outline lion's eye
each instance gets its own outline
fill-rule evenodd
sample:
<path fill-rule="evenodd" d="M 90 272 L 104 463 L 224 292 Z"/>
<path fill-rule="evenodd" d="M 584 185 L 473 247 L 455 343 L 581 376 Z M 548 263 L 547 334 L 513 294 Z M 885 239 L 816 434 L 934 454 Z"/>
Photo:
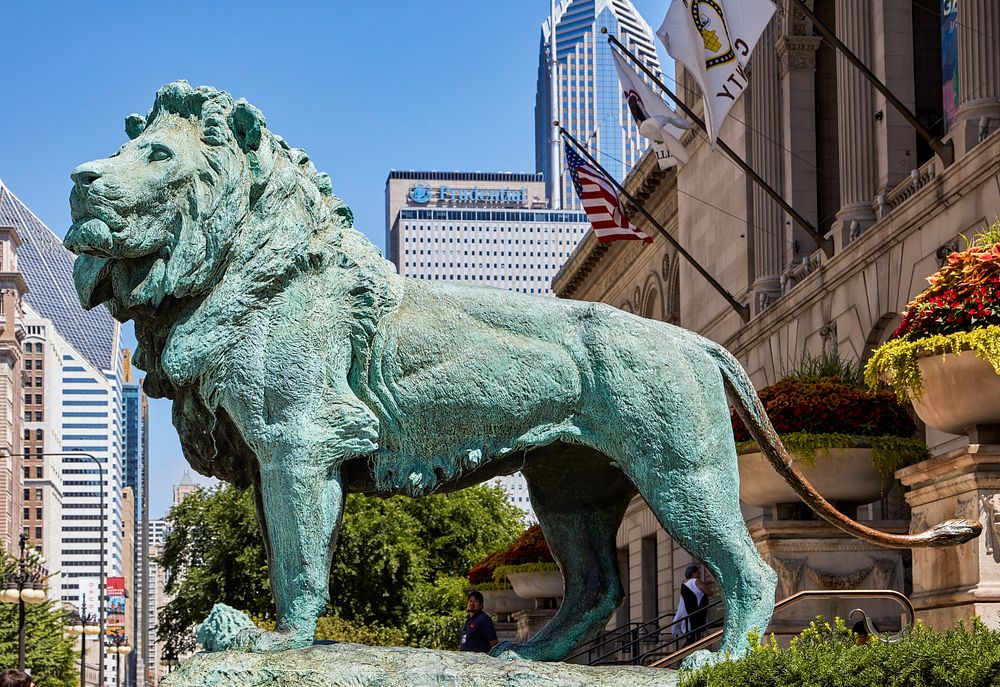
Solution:
<path fill-rule="evenodd" d="M 172 152 L 164 146 L 154 145 L 151 149 L 148 159 L 150 162 L 163 161 L 173 158 Z"/>

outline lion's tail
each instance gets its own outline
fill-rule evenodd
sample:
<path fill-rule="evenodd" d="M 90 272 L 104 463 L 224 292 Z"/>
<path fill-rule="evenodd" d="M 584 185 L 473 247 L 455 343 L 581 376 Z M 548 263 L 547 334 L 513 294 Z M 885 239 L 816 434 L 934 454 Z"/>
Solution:
<path fill-rule="evenodd" d="M 961 544 L 978 536 L 982 530 L 981 523 L 969 520 L 951 520 L 940 523 L 923 532 L 910 535 L 894 535 L 867 527 L 839 512 L 812 487 L 796 467 L 773 427 L 750 379 L 738 361 L 721 346 L 711 345 L 707 351 L 717 363 L 722 373 L 727 390 L 749 432 L 777 471 L 808 506 L 821 517 L 838 528 L 866 542 L 888 548 L 941 547 Z"/>

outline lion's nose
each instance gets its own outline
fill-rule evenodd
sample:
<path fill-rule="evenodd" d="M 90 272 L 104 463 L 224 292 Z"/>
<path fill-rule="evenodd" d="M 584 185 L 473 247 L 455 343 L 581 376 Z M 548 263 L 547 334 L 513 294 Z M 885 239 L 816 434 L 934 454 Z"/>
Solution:
<path fill-rule="evenodd" d="M 84 189 L 89 188 L 101 175 L 93 163 L 86 163 L 77 167 L 71 174 L 71 179 L 78 185 Z"/>

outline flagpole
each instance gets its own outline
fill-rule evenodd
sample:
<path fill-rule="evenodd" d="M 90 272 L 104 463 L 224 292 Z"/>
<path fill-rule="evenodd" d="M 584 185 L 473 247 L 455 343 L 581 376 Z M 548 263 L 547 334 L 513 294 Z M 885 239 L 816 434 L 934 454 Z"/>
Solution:
<path fill-rule="evenodd" d="M 803 228 L 812 238 L 818 247 L 822 249 L 828 259 L 834 255 L 834 244 L 831 238 L 825 237 L 807 220 L 800 214 L 795 209 L 731 148 L 721 138 L 717 138 L 716 143 L 740 169 L 744 172 Z M 625 47 L 615 36 L 608 34 L 608 42 L 615 45 L 619 48 L 676 103 L 679 108 L 696 124 L 704 131 L 708 131 L 704 121 L 699 117 L 663 83 L 661 79 L 640 60 Z M 602 27 L 602 32 L 607 33 L 607 29 Z"/>
<path fill-rule="evenodd" d="M 603 167 L 578 140 L 556 121 L 553 126 L 558 127 L 559 133 L 577 148 L 596 168 L 601 171 L 626 199 L 643 214 L 650 223 L 656 228 L 681 256 L 685 258 L 695 269 L 727 302 L 737 313 L 741 318 L 744 324 L 748 323 L 750 318 L 750 311 L 748 306 L 741 303 L 695 260 L 680 244 L 644 207 L 641 203 L 625 190 L 623 186 L 609 173 Z"/>
<path fill-rule="evenodd" d="M 888 101 L 929 145 L 941 159 L 947 169 L 954 161 L 954 146 L 952 142 L 943 142 L 940 138 L 933 135 L 917 118 L 905 104 L 901 102 L 883 82 L 837 37 L 835 33 L 823 24 L 815 14 L 802 0 L 791 0 L 810 21 L 822 37 L 830 42 Z"/>

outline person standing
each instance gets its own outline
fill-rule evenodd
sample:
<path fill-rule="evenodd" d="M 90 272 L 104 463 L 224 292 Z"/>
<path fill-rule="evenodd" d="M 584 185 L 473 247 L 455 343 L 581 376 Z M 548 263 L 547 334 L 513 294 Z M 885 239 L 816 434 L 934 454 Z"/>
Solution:
<path fill-rule="evenodd" d="M 488 653 L 492 647 L 497 644 L 497 636 L 492 619 L 483 611 L 484 599 L 482 593 L 474 590 L 469 593 L 467 599 L 467 618 L 464 625 L 459 646 L 460 651 Z"/>
<path fill-rule="evenodd" d="M 700 639 L 703 634 L 703 629 L 707 622 L 707 608 L 711 594 L 711 588 L 701 579 L 701 566 L 693 564 L 688 566 L 685 570 L 685 580 L 680 589 L 680 599 L 674 619 L 673 634 L 678 635 L 687 635 L 685 646 L 689 645 Z"/>

